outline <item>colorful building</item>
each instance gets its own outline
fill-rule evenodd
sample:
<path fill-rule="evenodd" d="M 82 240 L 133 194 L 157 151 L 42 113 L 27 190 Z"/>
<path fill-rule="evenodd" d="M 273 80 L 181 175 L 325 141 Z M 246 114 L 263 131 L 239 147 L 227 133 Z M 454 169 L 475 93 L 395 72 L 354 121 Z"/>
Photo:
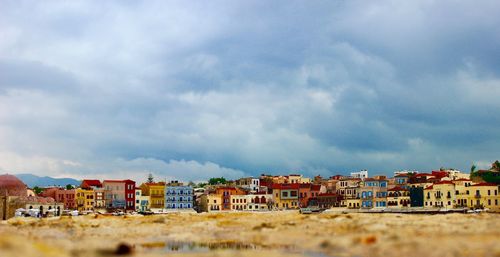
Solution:
<path fill-rule="evenodd" d="M 299 207 L 307 207 L 309 204 L 309 200 L 312 198 L 316 197 L 320 194 L 321 188 L 322 186 L 318 184 L 319 185 L 308 183 L 302 183 L 304 184 L 299 184 Z"/>
<path fill-rule="evenodd" d="M 360 192 L 361 204 L 361 208 L 387 207 L 387 181 L 384 176 L 379 176 L 375 178 L 367 178 L 362 181 L 361 186 L 359 190 Z"/>
<path fill-rule="evenodd" d="M 272 190 L 273 200 L 277 209 L 296 209 L 300 208 L 299 205 L 299 184 L 272 184 Z"/>
<path fill-rule="evenodd" d="M 150 206 L 151 210 L 157 211 L 162 210 L 165 208 L 165 183 L 163 182 L 159 182 L 157 183 L 143 183 L 140 187 L 142 191 L 142 195 L 145 196 L 149 196 L 150 198 Z"/>
<path fill-rule="evenodd" d="M 56 187 L 52 187 L 50 188 L 46 188 L 40 195 L 40 196 L 45 197 L 50 197 L 54 199 L 57 203 L 61 203 L 63 204 L 63 208 L 67 210 L 71 210 L 76 209 L 76 193 L 75 189 L 69 189 L 71 190 Z"/>
<path fill-rule="evenodd" d="M 213 193 L 212 194 L 202 195 L 200 201 L 203 202 L 202 207 L 202 211 L 211 212 L 221 211 L 222 209 L 222 195 Z"/>
<path fill-rule="evenodd" d="M 273 205 L 273 196 L 274 195 L 263 192 L 262 193 L 258 193 L 250 195 L 250 202 L 248 205 L 248 210 L 253 211 L 263 211 L 272 210 L 274 206 Z"/>
<path fill-rule="evenodd" d="M 227 187 L 222 186 L 224 187 L 217 187 L 215 191 L 216 196 L 217 195 L 221 195 L 222 197 L 222 203 L 221 210 L 232 210 L 231 203 L 231 196 L 234 195 L 245 195 L 246 193 L 245 191 L 239 188 L 235 187 Z"/>
<path fill-rule="evenodd" d="M 168 184 L 165 189 L 165 209 L 193 209 L 193 188 L 190 186 L 185 186 L 180 183 L 176 181 Z"/>
<path fill-rule="evenodd" d="M 398 186 L 395 187 L 387 190 L 387 207 L 392 208 L 397 208 L 410 207 L 410 194 L 408 189 Z"/>
<path fill-rule="evenodd" d="M 150 196 L 148 196 L 142 195 L 142 191 L 140 188 L 136 188 L 135 193 L 135 210 L 138 212 L 142 212 L 149 211 L 150 209 Z"/>
<path fill-rule="evenodd" d="M 79 188 L 75 190 L 76 192 L 76 196 L 77 210 L 81 212 L 84 211 L 92 211 L 94 208 L 94 191 L 91 189 L 85 189 Z"/>
<path fill-rule="evenodd" d="M 313 198 L 311 198 L 311 202 L 314 201 L 317 205 L 318 207 L 323 209 L 327 209 L 335 207 L 338 207 L 340 203 L 339 198 L 339 196 L 335 193 L 321 193 L 319 194 Z"/>
<path fill-rule="evenodd" d="M 237 195 L 235 194 L 230 196 L 231 206 L 231 210 L 234 210 L 245 211 L 248 209 L 248 205 L 251 203 L 252 195 Z"/>
<path fill-rule="evenodd" d="M 339 197 L 340 201 L 340 206 L 343 207 L 349 207 L 349 205 L 348 201 L 350 200 L 354 200 L 359 199 L 359 191 L 361 179 L 359 178 L 340 178 L 340 179 L 336 184 L 336 193 Z M 355 208 L 355 207 L 354 203 L 358 203 L 360 201 L 350 201 L 351 205 L 350 208 Z"/>
<path fill-rule="evenodd" d="M 463 178 L 461 179 L 454 180 L 452 181 L 455 185 L 456 206 L 456 207 L 461 208 L 465 208 L 469 207 L 469 199 L 471 194 L 471 190 L 470 186 L 472 185 L 472 180 Z"/>
<path fill-rule="evenodd" d="M 499 186 L 495 184 L 490 183 L 486 183 L 482 183 L 474 184 L 469 187 L 471 193 L 469 196 L 468 207 L 475 209 L 482 209 L 486 208 L 495 211 L 500 211 L 500 205 Z"/>
<path fill-rule="evenodd" d="M 86 180 L 83 180 L 80 186 L 81 188 L 86 189 L 92 189 L 94 192 L 94 209 L 99 208 L 105 208 L 106 207 L 105 198 L 105 191 L 103 187 L 101 182 L 98 180 L 92 179 Z"/>
<path fill-rule="evenodd" d="M 456 195 L 455 184 L 450 181 L 441 181 L 432 184 L 424 189 L 424 207 L 445 208 L 452 208 L 456 207 Z"/>
<path fill-rule="evenodd" d="M 236 186 L 243 188 L 251 192 L 258 192 L 260 187 L 260 179 L 251 177 L 247 177 L 245 178 L 241 178 L 236 180 Z"/>
<path fill-rule="evenodd" d="M 104 180 L 103 183 L 103 188 L 104 188 L 106 208 L 111 209 L 125 209 L 126 207 L 125 192 L 125 182 L 122 180 Z"/>

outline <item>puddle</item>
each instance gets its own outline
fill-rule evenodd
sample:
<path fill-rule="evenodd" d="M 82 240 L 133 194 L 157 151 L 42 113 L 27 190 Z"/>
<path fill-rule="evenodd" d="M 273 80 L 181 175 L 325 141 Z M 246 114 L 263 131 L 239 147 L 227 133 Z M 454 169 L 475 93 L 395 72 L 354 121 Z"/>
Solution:
<path fill-rule="evenodd" d="M 265 250 L 275 250 L 290 253 L 300 254 L 304 256 L 315 257 L 328 257 L 330 256 L 320 252 L 301 250 L 291 245 L 273 246 L 265 246 L 232 241 L 202 243 L 190 242 L 168 241 L 163 242 L 155 242 L 139 244 L 137 246 L 150 251 L 159 251 L 165 253 L 199 253 L 220 250 L 246 251 Z"/>
<path fill-rule="evenodd" d="M 266 248 L 252 244 L 247 244 L 233 241 L 219 242 L 202 243 L 188 242 L 168 241 L 166 242 L 157 242 L 140 244 L 141 247 L 148 249 L 154 249 L 169 253 L 174 252 L 205 252 L 217 250 L 253 250 L 266 249 Z"/>

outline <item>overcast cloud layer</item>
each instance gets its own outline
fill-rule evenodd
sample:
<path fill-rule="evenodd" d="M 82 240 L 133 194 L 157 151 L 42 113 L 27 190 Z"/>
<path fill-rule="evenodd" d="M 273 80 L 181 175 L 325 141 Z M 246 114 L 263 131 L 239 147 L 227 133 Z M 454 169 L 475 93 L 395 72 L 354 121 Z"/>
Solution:
<path fill-rule="evenodd" d="M 236 177 L 269 173 L 301 172 L 307 175 L 330 175 L 365 169 L 372 173 L 389 174 L 398 169 L 432 170 L 442 166 L 468 170 L 473 162 L 483 167 L 500 157 L 500 1 L 436 1 L 142 1 L 0 1 L 0 172 L 29 172 L 40 175 L 109 178 L 129 177 L 142 181 L 150 171 L 160 178 L 200 181 L 213 176 Z"/>

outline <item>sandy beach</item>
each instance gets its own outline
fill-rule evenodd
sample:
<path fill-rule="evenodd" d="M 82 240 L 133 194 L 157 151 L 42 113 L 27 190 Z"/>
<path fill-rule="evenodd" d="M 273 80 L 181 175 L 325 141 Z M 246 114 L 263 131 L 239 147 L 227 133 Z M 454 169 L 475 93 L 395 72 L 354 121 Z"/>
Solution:
<path fill-rule="evenodd" d="M 267 213 L 224 213 L 210 214 L 176 213 L 159 216 L 132 216 L 110 217 L 95 215 L 46 219 L 36 219 L 16 218 L 0 223 L 0 256 L 6 257 L 33 256 L 170 256 L 262 256 L 441 256 L 500 256 L 500 214 L 456 214 L 434 215 L 382 214 L 346 214 L 326 213 L 311 215 L 301 215 L 296 212 L 271 212 Z"/>

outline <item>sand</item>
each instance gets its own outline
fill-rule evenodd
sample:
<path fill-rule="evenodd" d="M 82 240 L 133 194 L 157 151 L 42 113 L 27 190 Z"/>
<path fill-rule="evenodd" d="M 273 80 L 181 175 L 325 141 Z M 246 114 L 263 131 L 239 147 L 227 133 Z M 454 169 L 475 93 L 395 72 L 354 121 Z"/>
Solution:
<path fill-rule="evenodd" d="M 329 213 L 303 215 L 293 212 L 246 213 L 205 213 L 201 214 L 187 213 L 176 213 L 159 216 L 134 216 L 108 217 L 92 215 L 87 216 L 44 219 L 16 218 L 0 223 L 0 257 L 11 257 L 72 256 L 76 257 L 109 256 L 264 256 L 312 256 L 316 257 L 341 256 L 500 256 L 500 214 L 456 214 L 424 215 L 394 214 L 351 214 Z"/>

